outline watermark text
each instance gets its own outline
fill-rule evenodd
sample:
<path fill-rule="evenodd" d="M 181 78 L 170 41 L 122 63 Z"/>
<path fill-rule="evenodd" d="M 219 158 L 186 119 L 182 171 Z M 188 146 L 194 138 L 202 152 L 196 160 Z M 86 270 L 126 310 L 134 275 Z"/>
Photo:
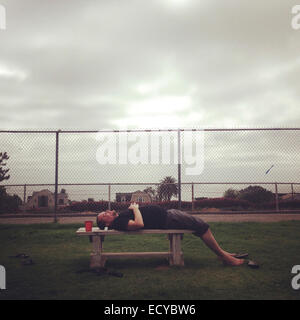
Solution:
<path fill-rule="evenodd" d="M 111 132 L 107 133 L 99 132 L 97 135 L 97 139 L 101 144 L 96 153 L 97 162 L 102 165 L 109 164 L 128 164 L 137 165 L 141 164 L 164 165 L 175 165 L 181 164 L 185 165 L 185 175 L 201 175 L 204 165 L 204 131 L 175 131 L 164 133 L 149 130 L 146 132 Z"/>
<path fill-rule="evenodd" d="M 6 271 L 4 267 L 5 266 L 0 265 L 0 290 L 5 290 L 6 288 Z"/>
<path fill-rule="evenodd" d="M 6 8 L 2 5 L 0 3 L 0 30 L 6 30 Z"/>
<path fill-rule="evenodd" d="M 295 290 L 299 290 L 300 288 L 300 265 L 296 265 L 294 266 L 293 267 L 291 273 L 296 275 L 292 278 L 291 284 L 293 289 Z"/>
<path fill-rule="evenodd" d="M 291 21 L 291 27 L 295 30 L 299 30 L 300 28 L 300 5 L 296 5 L 292 7 L 291 13 L 294 15 Z"/>

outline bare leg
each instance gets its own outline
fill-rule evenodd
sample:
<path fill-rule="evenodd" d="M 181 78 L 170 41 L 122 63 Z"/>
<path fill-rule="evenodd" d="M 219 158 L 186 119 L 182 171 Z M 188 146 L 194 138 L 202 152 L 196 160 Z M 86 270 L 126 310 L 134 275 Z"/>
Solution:
<path fill-rule="evenodd" d="M 234 258 L 231 254 L 223 250 L 218 244 L 210 230 L 209 228 L 206 233 L 202 235 L 202 237 L 201 238 L 206 245 L 222 260 L 224 264 L 234 266 L 242 265 L 245 261 L 242 259 L 238 259 Z"/>

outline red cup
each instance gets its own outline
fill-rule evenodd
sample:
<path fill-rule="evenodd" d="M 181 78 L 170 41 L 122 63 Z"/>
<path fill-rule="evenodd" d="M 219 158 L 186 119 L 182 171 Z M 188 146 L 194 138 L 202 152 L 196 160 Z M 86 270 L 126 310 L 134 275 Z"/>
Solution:
<path fill-rule="evenodd" d="M 85 228 L 86 232 L 91 232 L 92 231 L 93 223 L 92 221 L 85 221 Z"/>

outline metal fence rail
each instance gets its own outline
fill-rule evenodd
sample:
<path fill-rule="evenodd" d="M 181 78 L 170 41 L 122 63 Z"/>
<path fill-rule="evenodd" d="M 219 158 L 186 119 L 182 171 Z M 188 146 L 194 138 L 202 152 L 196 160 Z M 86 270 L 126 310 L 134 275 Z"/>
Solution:
<path fill-rule="evenodd" d="M 80 183 L 74 184 L 70 183 L 58 184 L 18 184 L 14 185 L 6 184 L 5 187 L 11 193 L 18 194 L 22 199 L 24 205 L 26 202 L 27 196 L 40 187 L 46 187 L 50 189 L 56 190 L 60 187 L 89 187 L 89 188 L 84 191 L 80 190 L 79 194 L 81 196 L 88 196 L 94 199 L 93 196 L 102 196 L 102 198 L 97 201 L 107 201 L 109 210 L 111 206 L 111 203 L 117 200 L 112 196 L 118 191 L 120 191 L 120 187 L 126 187 L 126 191 L 130 187 L 147 187 L 152 186 L 157 187 L 160 183 L 151 183 Z M 184 199 L 180 202 L 184 201 L 191 202 L 193 207 L 193 202 L 195 202 L 197 197 L 197 186 L 216 186 L 224 185 L 235 186 L 258 185 L 267 187 L 274 192 L 274 200 L 275 205 L 273 210 L 279 211 L 279 189 L 288 186 L 290 189 L 291 199 L 293 200 L 300 192 L 295 192 L 295 188 L 300 187 L 300 183 L 295 183 L 283 182 L 279 183 L 275 182 L 272 183 L 256 182 L 198 182 L 186 183 L 182 182 L 181 184 L 182 188 L 188 187 Z M 213 199 L 220 196 L 220 193 L 213 191 L 209 193 Z M 90 187 L 99 187 L 104 187 L 100 193 L 98 189 L 93 192 Z M 71 192 L 71 194 L 76 195 L 76 192 Z"/>

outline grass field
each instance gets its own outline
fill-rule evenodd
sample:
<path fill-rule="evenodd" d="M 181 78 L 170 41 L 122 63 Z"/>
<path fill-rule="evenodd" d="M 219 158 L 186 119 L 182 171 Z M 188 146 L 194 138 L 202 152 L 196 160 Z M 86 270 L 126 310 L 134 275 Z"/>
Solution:
<path fill-rule="evenodd" d="M 291 270 L 294 265 L 300 264 L 300 220 L 276 223 L 211 223 L 211 228 L 216 238 L 223 248 L 232 252 L 250 252 L 250 258 L 262 264 L 259 270 L 253 270 L 246 266 L 232 268 L 223 266 L 202 242 L 199 238 L 192 235 L 185 235 L 183 242 L 183 249 L 185 260 L 185 268 L 176 267 L 168 268 L 165 260 L 160 258 L 142 259 L 124 259 L 108 261 L 106 268 L 124 273 L 122 278 L 105 275 L 99 276 L 93 273 L 77 273 L 83 269 L 88 268 L 91 246 L 86 237 L 76 237 L 75 232 L 80 225 L 43 224 L 39 225 L 0 225 L 0 264 L 6 268 L 7 290 L 0 290 L 0 299 L 128 299 L 132 300 L 173 299 L 191 300 L 208 299 L 300 299 L 300 291 L 291 288 Z M 153 235 L 133 236 L 113 236 L 104 241 L 105 248 L 110 251 L 161 251 L 168 250 L 168 242 L 164 235 Z M 20 259 L 8 257 L 22 252 L 29 254 L 34 261 L 35 265 L 23 266 Z"/>

